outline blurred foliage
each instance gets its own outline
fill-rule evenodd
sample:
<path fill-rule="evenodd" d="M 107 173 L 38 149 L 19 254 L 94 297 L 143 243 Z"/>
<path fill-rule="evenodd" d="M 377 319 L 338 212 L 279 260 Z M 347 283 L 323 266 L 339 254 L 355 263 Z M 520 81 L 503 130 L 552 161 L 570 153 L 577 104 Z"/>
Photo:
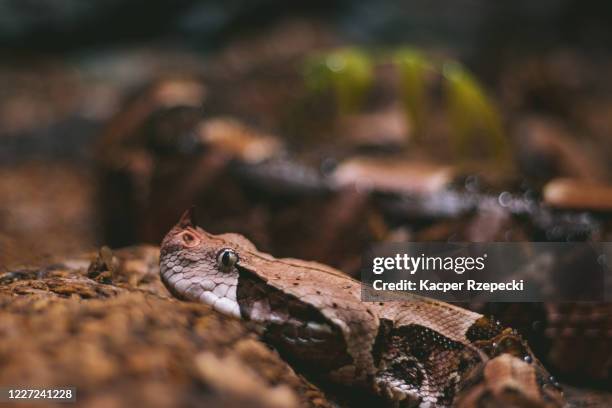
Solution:
<path fill-rule="evenodd" d="M 477 155 L 479 159 L 493 159 L 501 165 L 510 163 L 510 146 L 505 134 L 499 113 L 493 102 L 489 99 L 480 83 L 457 61 L 437 61 L 427 56 L 417 49 L 403 47 L 392 52 L 390 59 L 388 54 L 370 54 L 358 48 L 345 48 L 309 57 L 305 63 L 304 77 L 308 89 L 316 93 L 331 92 L 334 96 L 337 110 L 341 114 L 355 113 L 363 108 L 367 95 L 374 83 L 374 66 L 391 61 L 397 72 L 400 84 L 398 92 L 407 115 L 413 126 L 414 136 L 417 141 L 422 142 L 430 124 L 432 105 L 432 77 L 436 77 L 440 81 L 444 96 L 443 101 L 450 125 L 452 134 L 451 143 L 460 159 L 472 158 Z"/>
<path fill-rule="evenodd" d="M 401 98 L 408 115 L 412 120 L 416 137 L 420 137 L 424 130 L 429 102 L 427 92 L 427 75 L 433 68 L 431 63 L 423 54 L 416 50 L 409 48 L 403 48 L 396 52 L 393 57 L 393 61 L 397 68 L 399 73 L 401 85 Z"/>
<path fill-rule="evenodd" d="M 469 157 L 473 146 L 483 142 L 489 146 L 477 146 L 481 148 L 485 147 L 489 157 L 501 161 L 500 164 L 504 164 L 509 158 L 509 143 L 504 133 L 499 113 L 478 82 L 466 69 L 456 62 L 452 61 L 444 63 L 442 70 L 443 82 L 445 89 L 446 102 L 449 118 L 453 131 L 455 148 L 461 157 Z"/>
<path fill-rule="evenodd" d="M 329 89 L 333 91 L 340 114 L 354 113 L 360 109 L 364 101 L 366 94 L 373 82 L 373 65 L 370 57 L 360 50 L 355 48 L 345 48 L 323 55 L 313 56 L 307 60 L 305 70 L 306 85 L 315 92 L 323 92 Z"/>

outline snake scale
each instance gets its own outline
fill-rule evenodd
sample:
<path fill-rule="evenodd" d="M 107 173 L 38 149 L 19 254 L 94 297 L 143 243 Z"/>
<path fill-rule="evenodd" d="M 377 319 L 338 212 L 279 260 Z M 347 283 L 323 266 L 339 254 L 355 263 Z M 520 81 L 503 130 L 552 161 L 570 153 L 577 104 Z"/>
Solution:
<path fill-rule="evenodd" d="M 362 302 L 360 283 L 337 270 L 318 263 L 286 258 L 279 259 L 258 251 L 250 241 L 238 234 L 212 235 L 199 228 L 188 210 L 162 241 L 159 272 L 165 285 L 178 298 L 205 303 L 221 313 L 252 322 L 264 341 L 276 349 L 289 363 L 302 370 L 324 376 L 341 384 L 364 387 L 386 399 L 394 406 L 443 407 L 451 406 L 466 407 L 562 407 L 564 403 L 562 391 L 517 332 L 485 316 L 450 304 L 415 296 L 413 301 L 380 303 Z"/>

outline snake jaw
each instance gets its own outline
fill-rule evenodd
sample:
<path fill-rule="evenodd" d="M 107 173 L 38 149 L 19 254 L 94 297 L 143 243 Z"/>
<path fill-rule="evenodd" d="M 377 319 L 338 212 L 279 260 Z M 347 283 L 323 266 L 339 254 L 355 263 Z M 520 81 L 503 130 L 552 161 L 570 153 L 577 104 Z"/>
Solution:
<path fill-rule="evenodd" d="M 172 293 L 183 299 L 201 302 L 210 306 L 215 310 L 221 313 L 235 317 L 240 318 L 240 309 L 236 299 L 237 277 L 227 273 L 200 268 L 196 268 L 178 254 L 168 254 L 160 258 L 160 270 L 163 283 Z"/>
<path fill-rule="evenodd" d="M 215 310 L 221 313 L 238 318 L 241 318 L 239 306 L 236 300 L 236 286 L 228 287 L 224 284 L 219 284 L 212 292 L 210 291 L 204 292 L 199 298 L 200 301 L 210 306 Z M 223 288 L 224 295 L 217 294 L 219 288 Z"/>

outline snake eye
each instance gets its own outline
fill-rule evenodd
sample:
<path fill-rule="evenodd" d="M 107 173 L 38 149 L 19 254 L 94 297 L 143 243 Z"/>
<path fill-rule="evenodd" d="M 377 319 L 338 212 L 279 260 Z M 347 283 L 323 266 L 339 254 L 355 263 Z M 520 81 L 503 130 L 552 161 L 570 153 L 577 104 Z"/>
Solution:
<path fill-rule="evenodd" d="M 234 250 L 228 249 L 223 249 L 218 253 L 217 257 L 217 261 L 222 270 L 229 271 L 239 260 L 238 256 Z"/>

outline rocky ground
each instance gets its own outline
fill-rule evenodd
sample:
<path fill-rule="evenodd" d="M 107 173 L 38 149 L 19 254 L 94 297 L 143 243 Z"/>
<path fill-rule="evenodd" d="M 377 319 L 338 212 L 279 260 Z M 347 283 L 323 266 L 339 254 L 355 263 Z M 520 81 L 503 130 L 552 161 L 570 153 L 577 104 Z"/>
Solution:
<path fill-rule="evenodd" d="M 142 246 L 99 255 L 91 254 L 39 267 L 18 269 L 0 274 L 0 360 L 2 364 L 0 383 L 45 387 L 76 387 L 78 405 L 90 407 L 119 407 L 142 406 L 153 407 L 188 406 L 268 407 L 329 406 L 322 394 L 283 362 L 276 354 L 261 343 L 238 322 L 222 317 L 204 305 L 184 303 L 171 298 L 158 278 L 157 248 Z"/>
<path fill-rule="evenodd" d="M 240 322 L 221 316 L 204 305 L 177 301 L 166 291 L 158 276 L 158 247 L 139 246 L 113 251 L 105 247 L 98 252 L 54 261 L 41 266 L 13 269 L 0 273 L 0 383 L 45 387 L 77 387 L 77 405 L 91 407 L 158 407 L 181 406 L 266 407 L 322 407 L 362 405 L 336 391 L 329 392 L 330 400 L 317 388 L 290 368 L 277 354 L 262 343 Z M 567 393 L 572 405 L 578 407 L 602 407 L 612 405 L 612 394 L 568 388 Z"/>

